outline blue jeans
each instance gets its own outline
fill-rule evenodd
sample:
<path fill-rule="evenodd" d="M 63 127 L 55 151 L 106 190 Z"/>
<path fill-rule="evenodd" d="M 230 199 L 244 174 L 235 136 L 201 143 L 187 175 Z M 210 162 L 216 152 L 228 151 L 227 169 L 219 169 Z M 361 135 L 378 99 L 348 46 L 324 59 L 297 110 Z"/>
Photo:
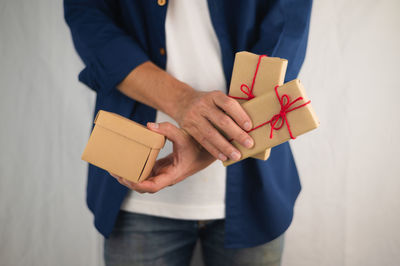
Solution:
<path fill-rule="evenodd" d="M 283 247 L 283 236 L 280 237 L 266 244 L 250 248 L 240 249 L 227 249 L 223 247 L 224 237 L 224 220 L 193 221 L 164 218 L 127 212 L 121 210 L 119 214 L 113 231 L 108 239 L 105 239 L 104 246 L 104 258 L 107 266 L 178 266 L 189 266 L 197 240 L 200 240 L 204 263 L 208 266 L 240 266 L 244 265 L 255 266 L 276 266 L 280 265 L 281 258 Z"/>

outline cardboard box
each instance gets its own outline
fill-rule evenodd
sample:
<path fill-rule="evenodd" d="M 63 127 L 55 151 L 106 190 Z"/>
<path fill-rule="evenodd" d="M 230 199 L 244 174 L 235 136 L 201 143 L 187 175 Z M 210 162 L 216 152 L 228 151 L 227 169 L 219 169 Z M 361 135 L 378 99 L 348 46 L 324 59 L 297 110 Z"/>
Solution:
<path fill-rule="evenodd" d="M 230 86 L 229 93 L 230 96 L 236 97 L 240 104 L 244 103 L 248 100 L 238 99 L 239 98 L 248 97 L 250 93 L 255 97 L 273 91 L 276 85 L 282 85 L 284 82 L 288 61 L 285 59 L 274 57 L 262 56 L 244 51 L 236 53 Z M 270 149 L 267 149 L 250 157 L 257 158 L 255 159 L 267 160 L 270 155 Z M 257 70 L 257 65 L 259 66 Z"/>
<path fill-rule="evenodd" d="M 147 178 L 153 167 L 160 150 L 164 145 L 165 141 L 165 137 L 148 129 L 142 125 L 117 114 L 100 110 L 97 115 L 94 121 L 95 125 L 85 149 L 82 155 L 82 160 L 86 161 L 94 165 L 133 182 L 140 182 Z"/>
<path fill-rule="evenodd" d="M 299 80 L 296 79 L 277 88 L 278 96 L 275 91 L 264 94 L 246 102 L 242 105 L 244 109 L 251 117 L 255 129 L 248 134 L 254 139 L 255 143 L 254 147 L 250 149 L 244 147 L 235 141 L 231 142 L 242 154 L 242 160 L 259 153 L 266 149 L 271 148 L 291 139 L 290 131 L 294 137 L 298 136 L 316 128 L 319 126 L 319 121 L 310 103 L 306 104 L 309 100 L 306 95 L 303 87 Z M 304 98 L 299 100 L 290 106 L 286 115 L 287 124 L 282 116 L 278 117 L 282 110 L 280 100 L 285 106 L 288 100 L 285 96 L 286 94 L 291 102 L 295 101 L 298 97 Z M 223 164 L 227 166 L 237 162 L 228 159 Z M 275 129 L 270 130 L 275 122 Z M 300 108 L 290 111 L 289 110 L 296 107 Z M 290 132 L 287 125 L 289 123 Z M 274 117 L 278 119 L 273 120 Z M 306 105 L 298 107 L 304 104 Z M 265 122 L 272 121 L 269 123 Z"/>

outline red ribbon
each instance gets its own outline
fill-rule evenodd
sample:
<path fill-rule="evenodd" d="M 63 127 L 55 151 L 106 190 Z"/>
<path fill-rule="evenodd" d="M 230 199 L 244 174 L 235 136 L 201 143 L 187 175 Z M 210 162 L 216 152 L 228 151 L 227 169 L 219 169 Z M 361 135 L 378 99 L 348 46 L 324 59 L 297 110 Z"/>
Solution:
<path fill-rule="evenodd" d="M 250 132 L 263 126 L 267 124 L 271 124 L 270 137 L 271 140 L 273 137 L 273 132 L 274 130 L 278 130 L 282 128 L 285 123 L 287 127 L 291 138 L 291 139 L 295 139 L 295 138 L 292 134 L 288 120 L 286 115 L 290 112 L 305 106 L 306 105 L 311 103 L 311 101 L 310 100 L 298 106 L 294 107 L 291 106 L 302 99 L 303 101 L 303 97 L 299 97 L 294 100 L 295 101 L 290 101 L 290 99 L 289 95 L 285 94 L 284 94 L 280 97 L 278 90 L 279 86 L 277 85 L 275 88 L 275 92 L 281 107 L 280 111 L 279 113 L 274 115 L 271 119 L 255 127 L 248 131 L 246 132 Z M 278 127 L 277 125 L 280 120 L 281 122 Z"/>
<path fill-rule="evenodd" d="M 250 100 L 254 98 L 253 91 L 254 86 L 257 75 L 261 60 L 263 57 L 267 57 L 267 55 L 260 55 L 258 61 L 254 76 L 253 75 L 253 80 L 250 88 L 245 84 L 241 84 L 240 90 L 245 94 L 248 96 L 246 97 L 244 97 L 228 96 L 235 99 Z M 246 89 L 246 90 L 244 89 L 245 87 Z"/>
<path fill-rule="evenodd" d="M 290 135 L 291 139 L 295 139 L 291 132 L 290 125 L 287 119 L 286 114 L 290 112 L 300 108 L 310 103 L 310 100 L 307 102 L 298 106 L 291 108 L 290 107 L 297 102 L 304 99 L 303 97 L 299 97 L 294 100 L 291 103 L 289 95 L 284 94 L 280 97 L 278 92 L 279 84 L 275 88 L 275 92 L 281 107 L 281 109 L 279 113 L 275 115 L 269 120 L 253 128 L 246 133 L 248 133 L 263 126 L 267 124 L 271 124 L 270 139 L 273 139 L 273 130 L 278 130 L 282 128 L 284 124 L 286 124 Z M 259 58 L 251 86 L 250 88 L 245 84 L 241 84 L 240 88 L 243 93 L 247 95 L 247 97 L 228 96 L 235 99 L 250 100 L 255 98 L 253 91 L 255 82 L 260 64 L 262 58 L 268 55 L 260 55 Z M 277 125 L 280 120 L 279 127 Z"/>

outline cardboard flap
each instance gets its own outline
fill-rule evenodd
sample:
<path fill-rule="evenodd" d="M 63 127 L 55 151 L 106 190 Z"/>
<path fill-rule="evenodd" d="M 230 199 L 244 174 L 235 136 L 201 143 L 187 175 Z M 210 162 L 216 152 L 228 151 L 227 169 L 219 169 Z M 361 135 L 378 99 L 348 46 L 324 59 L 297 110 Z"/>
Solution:
<path fill-rule="evenodd" d="M 142 144 L 150 148 L 156 149 L 160 149 L 164 146 L 165 140 L 164 136 L 148 129 L 142 125 L 135 122 L 120 115 L 102 110 L 97 113 L 94 123 L 115 133 Z"/>

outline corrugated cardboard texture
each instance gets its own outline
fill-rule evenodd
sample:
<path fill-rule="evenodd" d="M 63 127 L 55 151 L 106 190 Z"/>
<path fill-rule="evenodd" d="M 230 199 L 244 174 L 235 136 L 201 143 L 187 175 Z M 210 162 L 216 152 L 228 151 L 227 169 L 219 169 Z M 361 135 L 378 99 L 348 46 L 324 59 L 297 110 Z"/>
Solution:
<path fill-rule="evenodd" d="M 282 85 L 284 82 L 288 61 L 285 59 L 274 57 L 262 57 L 253 90 L 253 95 L 256 97 L 274 90 L 276 85 Z M 244 51 L 236 53 L 230 87 L 229 95 L 239 97 L 247 97 L 241 90 L 241 85 L 246 84 L 250 89 L 260 56 L 249 52 Z M 271 150 L 267 148 L 266 150 L 252 156 L 250 157 L 258 159 L 265 160 L 269 158 Z M 237 99 L 241 105 L 246 102 L 246 100 Z"/>
<path fill-rule="evenodd" d="M 235 147 L 239 149 L 242 154 L 242 160 L 269 148 L 276 146 L 290 139 L 289 131 L 285 123 L 280 130 L 274 130 L 272 140 L 270 137 L 271 124 L 267 124 L 249 133 L 255 142 L 255 146 L 251 149 L 247 149 L 235 141 L 231 142 Z M 259 125 L 269 120 L 275 115 L 279 113 L 281 108 L 280 104 L 274 91 L 257 97 L 247 102 L 242 105 L 251 118 L 254 126 Z M 319 122 L 310 103 L 294 111 L 287 113 L 287 119 L 294 137 L 301 135 L 318 127 Z M 306 95 L 303 87 L 299 80 L 296 79 L 281 86 L 277 89 L 281 97 L 284 94 L 289 95 L 291 101 L 295 100 L 298 97 L 303 97 L 303 100 L 296 103 L 293 107 L 306 102 L 309 100 Z M 228 160 L 224 162 L 224 167 L 235 163 L 236 161 Z"/>
<path fill-rule="evenodd" d="M 101 110 L 97 115 L 95 121 L 95 126 L 92 132 L 86 147 L 82 155 L 82 159 L 94 165 L 124 178 L 130 181 L 135 182 L 142 181 L 149 175 L 157 157 L 159 151 L 164 145 L 165 141 L 165 137 L 159 134 L 149 130 L 143 126 L 119 115 Z"/>

